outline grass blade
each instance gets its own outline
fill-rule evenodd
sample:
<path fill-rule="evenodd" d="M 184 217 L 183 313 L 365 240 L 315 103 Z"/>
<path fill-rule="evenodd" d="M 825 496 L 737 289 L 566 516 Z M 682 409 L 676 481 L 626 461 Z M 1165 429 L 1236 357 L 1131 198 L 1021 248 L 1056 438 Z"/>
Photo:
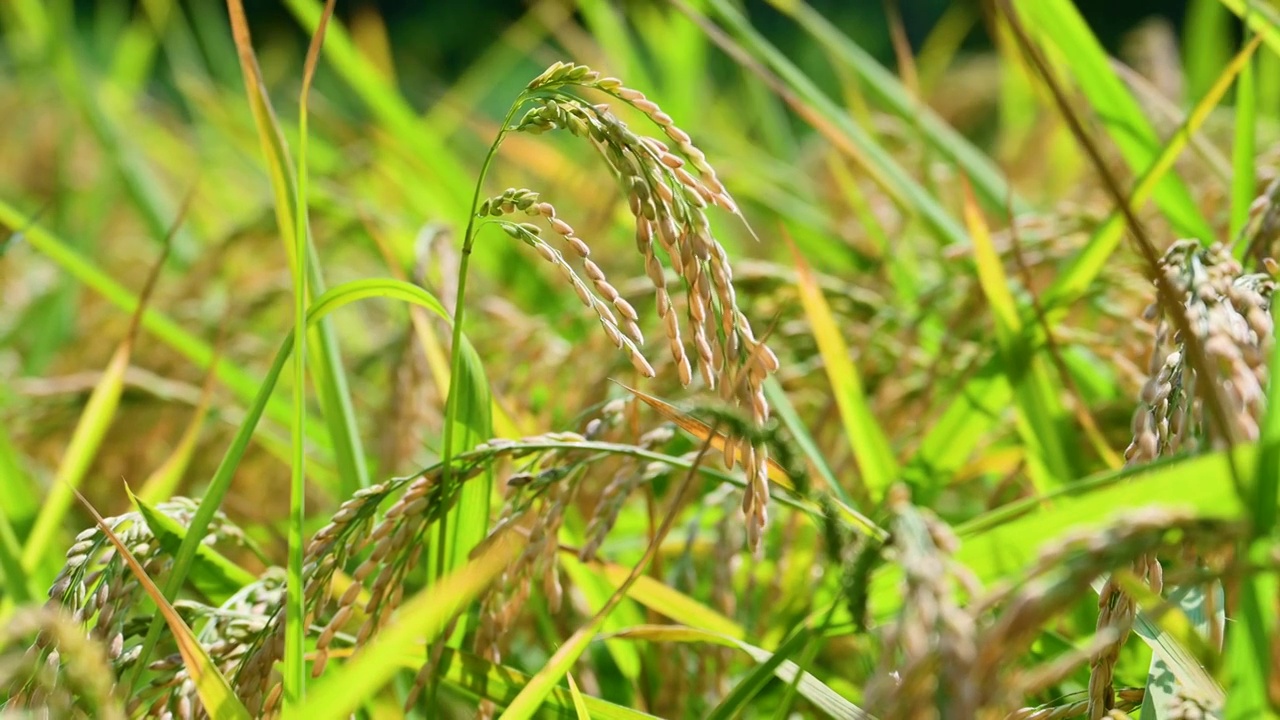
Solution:
<path fill-rule="evenodd" d="M 91 84 L 85 79 L 77 61 L 75 43 L 56 42 L 47 46 L 52 56 L 52 69 L 62 93 L 76 104 L 87 122 L 96 141 L 117 171 L 124 190 L 138 210 L 152 235 L 170 246 L 176 259 L 184 264 L 192 259 L 197 244 L 185 228 L 171 229 L 168 225 L 175 212 L 171 201 L 163 190 L 164 184 L 142 160 L 140 154 L 128 147 L 129 137 L 108 115 L 99 96 L 89 91 Z M 73 10 L 69 3 L 32 3 L 29 8 L 42 16 L 22 15 L 26 24 L 23 30 L 30 31 L 36 26 L 52 27 L 59 36 L 75 36 Z"/>
<path fill-rule="evenodd" d="M 956 57 L 961 52 L 963 44 L 980 18 L 976 8 L 963 5 L 951 5 L 945 9 L 935 24 L 929 31 L 917 54 L 917 62 L 919 69 L 919 89 L 922 97 L 928 97 L 935 89 Z"/>
<path fill-rule="evenodd" d="M 571 672 L 565 676 L 568 683 L 569 691 L 573 700 L 575 712 L 578 720 L 590 720 L 591 716 L 584 699 L 577 686 L 574 680 Z"/>
<path fill-rule="evenodd" d="M 775 377 L 771 376 L 765 380 L 764 387 L 767 397 L 774 413 L 789 432 L 794 442 L 803 451 L 830 491 L 841 502 L 847 505 L 851 503 L 849 496 L 837 479 L 826 458 L 804 424 L 792 403 Z"/>
<path fill-rule="evenodd" d="M 183 585 L 195 559 L 200 542 L 229 489 L 236 470 L 247 449 L 255 429 L 275 388 L 293 346 L 292 330 L 283 341 L 270 368 L 232 441 L 224 455 L 187 530 L 187 534 L 177 552 L 164 589 L 165 597 L 174 598 Z M 447 321 L 448 314 L 441 303 L 427 291 L 411 283 L 386 279 L 370 279 L 343 284 L 328 291 L 315 300 L 307 316 L 309 328 L 332 312 L 355 301 L 375 297 L 388 297 L 411 303 L 431 311 Z M 136 684 L 163 627 L 162 618 L 155 618 L 148 632 L 131 680 Z"/>
<path fill-rule="evenodd" d="M 1189 141 L 1190 137 L 1197 132 L 1230 88 L 1237 74 L 1241 72 L 1258 46 L 1256 38 L 1244 46 L 1223 71 L 1209 91 L 1196 105 L 1188 115 L 1183 125 L 1160 151 L 1135 184 L 1129 194 L 1129 207 L 1135 210 L 1152 195 Z M 1041 300 L 1050 312 L 1083 296 L 1123 238 L 1125 227 L 1124 213 L 1118 207 L 1091 235 L 1084 248 L 1073 259 L 1068 267 L 1060 272 Z M 1208 241 L 1213 235 L 1202 235 L 1200 239 Z"/>
<path fill-rule="evenodd" d="M 979 579 L 986 582 L 1000 576 L 1015 574 L 1034 559 L 1037 548 L 1025 542 L 1025 538 L 1034 537 L 1044 544 L 1070 530 L 1084 530 L 1103 526 L 1118 512 L 1128 509 L 1152 506 L 1193 513 L 1204 518 L 1231 519 L 1245 511 L 1245 505 L 1236 493 L 1231 477 L 1232 461 L 1238 467 L 1250 467 L 1257 452 L 1252 446 L 1238 446 L 1231 459 L 1223 452 L 1106 473 L 1053 493 L 1029 499 L 1014 507 L 1001 509 L 975 519 L 959 527 L 958 531 L 964 541 L 956 556 L 973 570 Z M 1100 512 L 1099 508 L 1112 508 L 1114 512 Z"/>
<path fill-rule="evenodd" d="M 455 349 L 459 360 L 450 384 L 447 405 L 452 411 L 447 414 L 453 429 L 446 457 L 468 450 L 492 437 L 492 411 L 493 403 L 482 361 L 468 342 Z M 491 470 L 485 470 L 480 481 L 468 483 L 462 487 L 457 502 L 441 525 L 450 529 L 444 548 L 445 569 L 450 571 L 462 565 L 470 552 L 484 537 L 488 529 L 493 481 Z"/>
<path fill-rule="evenodd" d="M 263 82 L 240 0 L 227 0 L 245 88 L 273 192 L 276 223 L 290 260 L 292 272 L 306 299 L 325 291 L 323 279 L 305 220 L 298 222 L 299 213 L 305 214 L 305 199 L 300 196 L 295 167 Z M 310 347 L 310 359 L 314 364 L 313 376 L 342 482 L 339 491 L 348 496 L 369 483 L 367 468 L 333 328 L 330 323 L 323 323 L 315 330 L 316 336 Z"/>
<path fill-rule="evenodd" d="M 506 707 L 529 680 L 529 676 L 507 666 L 495 665 L 469 653 L 445 648 L 441 659 L 442 682 L 469 696 L 491 700 L 500 707 Z M 655 720 L 655 716 L 585 694 L 581 700 L 594 720 Z M 543 710 L 552 713 L 554 717 L 569 718 L 574 711 L 574 701 L 566 691 L 556 687 L 544 701 Z M 405 664 L 407 669 L 416 670 L 422 666 L 423 658 L 415 657 Z"/>
<path fill-rule="evenodd" d="M 174 556 L 174 561 L 163 589 L 164 597 L 173 600 L 183 586 L 195 561 L 208 527 L 229 490 L 237 468 L 247 450 L 255 430 L 274 391 L 293 343 L 292 331 L 282 344 L 258 391 L 258 395 L 250 405 L 235 436 L 225 452 L 187 529 L 187 533 Z M 156 617 L 147 632 L 129 684 L 131 690 L 137 686 L 152 651 L 159 640 L 164 625 L 162 617 Z"/>
<path fill-rule="evenodd" d="M 4 619 L 8 612 L 8 606 L 27 604 L 40 596 L 39 590 L 21 563 L 22 548 L 12 524 L 4 509 L 0 506 L 0 576 L 4 581 L 4 592 L 3 597 L 6 606 L 0 613 L 0 619 Z"/>
<path fill-rule="evenodd" d="M 1268 562 L 1274 548 L 1274 541 L 1268 538 L 1253 541 L 1247 548 L 1248 558 L 1254 569 L 1243 578 L 1239 588 L 1238 615 L 1227 638 L 1225 651 L 1226 701 L 1223 716 L 1226 720 L 1242 720 L 1271 716 L 1274 711 L 1270 704 L 1269 689 L 1273 679 L 1274 659 L 1272 652 L 1278 625 L 1275 598 L 1280 597 L 1280 585 L 1275 574 L 1257 569 Z"/>
<path fill-rule="evenodd" d="M 1188 93 L 1193 97 L 1202 96 L 1211 86 L 1229 60 L 1231 53 L 1231 35 L 1230 14 L 1218 0 L 1189 0 L 1183 30 L 1183 61 Z"/>
<path fill-rule="evenodd" d="M 789 657 L 802 651 L 813 634 L 812 629 L 806 626 L 798 629 L 779 647 L 766 658 L 761 659 L 756 667 L 734 686 L 709 715 L 708 720 L 728 720 L 739 716 L 764 686 L 781 668 L 783 662 L 790 662 Z M 794 674 L 799 668 L 792 662 Z"/>
<path fill-rule="evenodd" d="M 792 244 L 792 252 L 796 269 L 798 290 L 838 406 L 848 442 L 861 476 L 862 485 L 872 499 L 878 500 L 898 475 L 896 459 L 865 394 L 859 372 L 851 357 L 824 296 L 819 288 L 807 263 Z"/>
<path fill-rule="evenodd" d="M 441 339 L 421 308 L 410 305 L 410 317 L 413 333 L 420 345 L 433 379 L 442 392 L 447 393 L 450 383 L 450 358 Z M 498 395 L 493 395 L 491 412 L 495 434 L 502 437 L 518 437 L 536 432 L 531 428 L 523 428 L 506 411 Z M 394 256 L 385 238 L 380 234 L 367 217 L 362 214 L 362 221 L 366 230 L 377 243 L 385 258 L 393 277 L 398 280 L 405 280 L 407 274 L 395 263 Z"/>
<path fill-rule="evenodd" d="M 324 51 L 326 59 L 398 142 L 413 153 L 418 161 L 414 166 L 423 175 L 418 179 L 433 189 L 431 196 L 447 198 L 447 203 L 433 209 L 436 214 L 447 214 L 448 209 L 466 207 L 470 188 L 466 179 L 472 175 L 462 166 L 452 148 L 443 138 L 425 127 L 415 111 L 376 66 L 360 54 L 342 24 L 335 22 L 328 28 Z M 308 33 L 314 33 L 322 16 L 322 7 L 318 0 L 286 0 L 285 4 Z"/>
<path fill-rule="evenodd" d="M 559 566 L 573 585 L 583 596 L 587 607 L 593 612 L 604 606 L 616 588 L 603 574 L 600 568 L 580 561 L 574 553 L 561 553 L 558 559 Z M 635 683 L 641 676 L 643 662 L 640 654 L 632 644 L 606 640 L 604 644 L 624 678 Z M 602 627 L 605 632 L 615 631 L 623 627 L 644 622 L 643 612 L 633 603 L 622 603 L 611 614 Z M 568 521 L 562 528 L 562 538 L 566 545 L 580 546 L 581 541 L 580 521 L 571 525 Z"/>
<path fill-rule="evenodd" d="M 1269 702 L 1268 692 L 1275 668 L 1273 650 L 1276 630 L 1280 625 L 1274 599 L 1280 596 L 1280 582 L 1274 573 L 1263 570 L 1273 549 L 1280 516 L 1280 414 L 1280 381 L 1273 376 L 1267 389 L 1266 412 L 1261 422 L 1258 459 L 1247 488 L 1249 495 L 1240 499 L 1247 505 L 1251 526 L 1250 540 L 1242 551 L 1252 566 L 1239 583 L 1239 620 L 1226 642 L 1226 667 L 1229 693 L 1225 716 L 1233 720 L 1263 716 Z M 1271 350 L 1270 367 L 1280 367 L 1280 343 L 1275 343 Z M 1270 310 L 1274 322 L 1280 318 L 1280 309 L 1274 303 Z"/>
<path fill-rule="evenodd" d="M 468 697 L 489 700 L 501 707 L 506 707 L 528 682 L 529 676 L 511 667 L 494 664 L 473 654 L 445 647 L 439 663 L 441 683 Z M 657 720 L 655 716 L 588 695 L 582 695 L 583 703 L 595 720 Z M 574 701 L 567 690 L 556 688 L 546 697 L 542 710 L 558 718 L 573 718 L 575 711 Z M 397 658 L 400 669 L 417 672 L 427 660 L 424 652 L 414 651 Z M 355 651 L 350 648 L 333 648 L 328 655 L 332 658 L 350 657 Z"/>
<path fill-rule="evenodd" d="M 682 625 L 735 640 L 745 639 L 746 631 L 740 624 L 693 598 L 651 576 L 641 575 L 626 590 L 627 596 L 649 609 Z M 611 563 L 602 563 L 595 566 L 614 588 L 622 588 L 631 570 Z"/>
<path fill-rule="evenodd" d="M 735 687 L 735 692 L 751 683 L 752 690 L 757 690 L 771 675 L 788 684 L 795 683 L 800 694 L 829 717 L 841 720 L 875 720 L 872 716 L 785 657 L 814 636 L 812 629 L 806 626 L 794 635 L 774 653 L 738 639 L 694 627 L 663 625 L 630 627 L 612 637 L 659 642 L 710 643 L 737 648 L 747 653 L 758 663 L 747 680 Z M 727 697 L 720 706 L 734 711 L 742 710 L 742 704 L 736 700 L 730 705 Z M 794 641 L 798 644 L 796 648 L 786 647 Z M 731 712 L 724 717 L 734 716 Z"/>
<path fill-rule="evenodd" d="M 643 555 L 604 606 L 585 624 L 573 633 L 535 675 L 503 713 L 500 720 L 528 720 L 556 686 L 560 677 L 567 673 L 599 631 L 604 621 L 648 568 L 671 529 L 683 505 L 685 497 L 711 445 L 709 441 L 704 441 L 691 466 L 681 482 L 671 493 L 671 502 L 661 524 L 653 535 Z"/>
<path fill-rule="evenodd" d="M 1163 143 L 1151 126 L 1138 103 L 1115 74 L 1104 50 L 1076 8 L 1066 0 L 1018 0 L 1017 5 L 1028 26 L 1042 46 L 1056 48 L 1059 58 L 1070 58 L 1070 62 L 1057 62 L 1059 66 L 1070 72 L 1096 112 L 1100 121 L 1132 170 L 1138 173 L 1154 164 Z M 1153 187 L 1153 199 L 1180 234 L 1207 241 L 1214 236 L 1213 228 L 1204 217 L 1186 185 L 1176 175 L 1165 175 Z"/>
<path fill-rule="evenodd" d="M 1218 0 L 1226 7 L 1245 22 L 1249 29 L 1261 36 L 1266 44 L 1272 49 L 1273 53 L 1280 54 L 1280 9 L 1276 8 L 1274 4 L 1252 0 Z"/>
<path fill-rule="evenodd" d="M 308 211 L 308 99 L 328 21 L 333 12 L 335 0 L 327 0 L 312 37 L 305 62 L 299 100 L 298 154 L 294 201 L 293 268 L 294 322 L 294 421 L 292 427 L 292 452 L 289 520 L 283 692 L 285 714 L 291 714 L 305 698 L 307 679 L 305 664 L 307 618 L 303 569 L 306 538 L 306 477 L 306 354 L 310 235 Z M 345 456 L 349 463 L 347 476 L 357 488 L 367 487 L 368 479 L 364 471 L 364 459 L 349 400 L 342 392 L 344 412 L 329 406 L 330 418 L 339 413 L 347 422 L 333 433 L 334 444 L 347 452 L 339 452 L 340 461 Z M 232 10 L 234 34 L 239 51 L 252 54 L 246 22 Z M 332 387 L 331 382 L 342 377 L 341 367 L 332 361 L 337 357 L 335 343 L 325 349 L 334 351 L 323 355 L 330 363 L 323 373 L 330 382 L 320 381 L 322 387 Z M 287 169 L 287 158 L 283 154 L 275 159 Z"/>
<path fill-rule="evenodd" d="M 969 233 L 973 240 L 975 262 L 980 286 L 994 317 L 997 343 L 1004 367 L 1014 392 L 1019 412 L 1019 427 L 1032 463 L 1032 476 L 1041 492 L 1074 476 L 1065 448 L 1072 446 L 1070 439 L 1062 437 L 1059 430 L 1065 413 L 1042 361 L 1029 348 L 1017 304 L 1011 291 L 1002 263 L 984 219 L 966 184 L 961 183 L 964 190 L 964 214 Z"/>
<path fill-rule="evenodd" d="M 1240 66 L 1236 82 L 1235 105 L 1235 128 L 1232 152 L 1232 168 L 1230 218 L 1228 237 L 1237 243 L 1234 249 L 1237 259 L 1242 259 L 1248 244 L 1239 240 L 1248 222 L 1250 207 L 1256 196 L 1256 141 L 1258 98 L 1255 81 L 1254 62 L 1251 57 Z"/>
<path fill-rule="evenodd" d="M 984 203 L 1007 214 L 1028 212 L 1029 208 L 1013 191 L 997 166 L 965 137 L 948 125 L 929 107 L 912 96 L 893 73 L 883 67 L 854 41 L 844 34 L 819 12 L 802 0 L 770 0 L 771 5 L 794 20 L 835 58 L 855 73 L 861 82 L 862 89 L 900 118 L 917 129 L 930 148 L 942 155 L 968 177 Z"/>
<path fill-rule="evenodd" d="M 925 438 L 908 469 L 908 477 L 918 486 L 936 490 L 938 482 L 960 466 L 967 459 L 1010 398 L 1011 388 L 1001 381 L 999 361 L 993 360 L 982 368 L 951 403 Z M 1092 235 L 1067 268 L 1058 273 L 1040 300 L 1050 316 L 1060 316 L 1065 306 L 1083 297 L 1124 236 L 1124 214 L 1117 209 Z M 1255 41 L 1245 47 L 1224 70 L 1211 90 L 1188 115 L 1187 120 L 1136 184 L 1130 196 L 1130 205 L 1135 206 L 1147 200 L 1158 178 L 1164 176 L 1187 143 L 1229 89 L 1235 74 L 1257 46 Z"/>
<path fill-rule="evenodd" d="M 261 380 L 230 362 L 214 363 L 216 353 L 211 345 L 156 309 L 144 307 L 139 298 L 109 275 L 100 270 L 63 240 L 40 225 L 32 224 L 22 235 L 29 245 L 51 260 L 64 271 L 112 304 L 129 313 L 140 313 L 140 326 L 201 369 L 214 372 L 218 379 L 245 402 L 253 401 Z M 0 198 L 0 222 L 10 226 L 21 226 L 28 216 Z M 266 414 L 271 420 L 287 424 L 291 416 L 290 411 L 278 398 L 267 401 Z M 310 420 L 309 435 L 319 444 L 327 443 L 322 426 Z"/>
<path fill-rule="evenodd" d="M 726 0 L 708 0 L 715 16 L 751 49 L 744 50 L 683 0 L 672 0 L 675 6 L 698 23 L 708 35 L 737 60 L 760 74 L 765 71 L 756 68 L 759 61 L 764 63 L 782 79 L 770 84 L 797 113 L 839 149 L 860 165 L 894 200 L 920 218 L 945 244 L 968 245 L 964 230 L 938 201 L 915 181 L 876 141 L 829 98 L 804 73 L 754 29 L 743 15 Z"/>
<path fill-rule="evenodd" d="M 576 4 L 578 11 L 582 14 L 585 26 L 589 29 L 601 48 L 607 51 L 610 59 L 617 69 L 613 71 L 618 77 L 627 78 L 637 87 L 655 87 L 656 83 L 649 73 L 642 55 L 637 50 L 621 14 L 621 10 L 612 3 L 601 0 L 577 0 Z M 662 106 L 666 107 L 669 103 L 664 102 Z"/>
<path fill-rule="evenodd" d="M 965 462 L 1011 398 L 1012 389 L 1001 380 L 999 359 L 993 359 L 984 365 L 950 404 L 926 436 L 908 468 L 907 476 L 914 484 L 930 493 L 936 491 L 938 483 Z M 1082 298 L 1123 238 L 1125 225 L 1124 214 L 1116 209 L 1091 236 L 1085 246 L 1064 270 L 1060 271 L 1041 299 L 1048 316 L 1060 316 L 1065 306 Z M 1172 165 L 1192 134 L 1198 129 L 1229 88 L 1232 80 L 1257 46 L 1256 41 L 1246 45 L 1219 77 L 1210 93 L 1203 98 L 1187 117 L 1186 123 L 1163 148 L 1158 158 L 1136 183 L 1130 195 L 1130 204 L 1135 207 L 1148 198 L 1156 182 Z"/>
<path fill-rule="evenodd" d="M 220 605 L 236 592 L 257 579 L 254 575 L 236 565 L 209 545 L 200 542 L 192 569 L 192 585 L 214 604 Z M 171 517 L 155 509 L 152 505 L 133 493 L 127 484 L 125 489 L 131 501 L 144 519 L 155 538 L 170 555 L 176 555 L 187 533 L 187 529 Z"/>
<path fill-rule="evenodd" d="M 1200 658 L 1188 650 L 1188 646 L 1215 653 L 1217 649 L 1208 647 L 1206 639 L 1221 632 L 1225 617 L 1223 609 L 1225 601 L 1220 583 L 1212 583 L 1213 602 L 1208 601 L 1209 596 L 1201 587 L 1178 587 L 1167 589 L 1164 596 L 1152 593 L 1148 587 L 1135 581 L 1125 584 L 1127 592 L 1142 600 L 1134 631 L 1153 649 L 1143 706 L 1143 714 L 1151 712 L 1150 717 L 1163 718 L 1174 716 L 1168 711 L 1182 697 L 1191 696 L 1205 699 L 1219 707 L 1226 698 L 1223 689 L 1206 670 Z M 1164 612 L 1161 606 L 1167 603 L 1174 603 L 1174 612 Z M 1204 612 L 1211 607 L 1218 608 L 1211 617 Z M 1153 612 L 1158 614 L 1159 621 L 1153 621 Z M 1095 590 L 1101 587 L 1100 581 Z"/>
<path fill-rule="evenodd" d="M 922 499 L 933 497 L 946 481 L 967 462 L 977 446 L 993 426 L 998 422 L 1013 399 L 1013 391 L 1003 374 L 999 358 L 992 357 L 958 392 L 925 436 L 903 472 L 906 479 L 923 491 Z"/>
<path fill-rule="evenodd" d="M 162 254 L 151 269 L 125 337 L 113 355 L 99 382 L 92 392 L 61 461 L 47 497 L 41 506 L 23 550 L 22 565 L 29 574 L 45 557 L 55 534 L 72 505 L 76 491 L 89 468 L 114 417 L 124 386 L 124 377 L 138 332 L 140 315 L 156 283 L 170 246 L 166 239 Z M 170 230 L 170 235 L 181 222 L 181 214 Z"/>
<path fill-rule="evenodd" d="M 22 546 L 14 525 L 16 511 L 26 510 L 19 503 L 22 498 L 34 497 L 34 489 L 24 476 L 19 459 L 4 427 L 0 425 L 0 491 L 7 500 L 0 504 L 0 575 L 3 579 L 3 603 L 0 607 L 0 621 L 3 621 L 12 606 L 28 603 L 39 597 L 41 593 L 22 563 Z M 5 391 L 0 390 L 0 407 L 2 409 Z"/>
<path fill-rule="evenodd" d="M 710 47 L 706 37 L 694 22 L 680 14 L 667 12 L 658 5 L 639 5 L 630 10 L 639 37 L 649 39 L 650 51 L 644 56 L 651 58 L 661 80 L 663 89 L 663 108 L 675 117 L 694 117 L 702 111 L 706 92 L 705 81 L 688 72 L 689 67 L 707 67 Z"/>

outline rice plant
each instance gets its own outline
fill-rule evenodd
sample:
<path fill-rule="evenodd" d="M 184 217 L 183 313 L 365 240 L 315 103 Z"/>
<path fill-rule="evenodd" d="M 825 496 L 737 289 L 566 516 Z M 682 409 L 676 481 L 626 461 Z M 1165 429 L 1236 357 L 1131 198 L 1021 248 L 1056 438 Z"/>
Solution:
<path fill-rule="evenodd" d="M 884 6 L 890 71 L 837 22 L 802 2 L 774 4 L 809 55 L 785 52 L 739 5 L 723 0 L 616 6 L 591 0 L 536 4 L 424 107 L 391 59 L 396 29 L 377 13 L 308 0 L 283 3 L 311 42 L 305 53 L 256 24 L 241 2 L 79 5 L 18 0 L 0 7 L 0 107 L 9 112 L 0 182 L 0 421 L 0 715 L 52 717 L 1099 718 L 1248 718 L 1280 714 L 1276 515 L 1280 475 L 1280 417 L 1273 399 L 1275 240 L 1280 231 L 1280 18 L 1263 3 L 1192 0 L 1180 37 L 1158 22 L 1134 30 L 1114 58 L 1068 0 L 1008 0 L 946 9 L 916 49 L 895 3 Z M 979 33 L 988 49 L 962 53 L 963 39 Z"/>

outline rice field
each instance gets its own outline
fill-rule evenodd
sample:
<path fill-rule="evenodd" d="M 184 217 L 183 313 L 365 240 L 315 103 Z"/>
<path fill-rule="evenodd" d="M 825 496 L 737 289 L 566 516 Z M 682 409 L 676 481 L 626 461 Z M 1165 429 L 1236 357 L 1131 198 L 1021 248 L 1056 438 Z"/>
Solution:
<path fill-rule="evenodd" d="M 1143 21 L 1111 48 L 1070 0 L 951 3 L 920 38 L 888 2 L 883 27 L 850 27 L 799 0 L 742 5 L 731 0 L 532 1 L 449 77 L 394 43 L 396 18 L 329 0 L 285 0 L 287 33 L 235 0 L 213 3 L 12 0 L 0 6 L 0 682 L 0 717 L 629 718 L 1260 718 L 1280 715 L 1280 415 L 1273 400 L 1275 249 L 1280 230 L 1280 9 L 1262 0 L 1189 0 L 1185 18 Z M 855 39 L 871 34 L 893 49 L 888 64 Z M 779 45 L 779 22 L 800 42 Z"/>

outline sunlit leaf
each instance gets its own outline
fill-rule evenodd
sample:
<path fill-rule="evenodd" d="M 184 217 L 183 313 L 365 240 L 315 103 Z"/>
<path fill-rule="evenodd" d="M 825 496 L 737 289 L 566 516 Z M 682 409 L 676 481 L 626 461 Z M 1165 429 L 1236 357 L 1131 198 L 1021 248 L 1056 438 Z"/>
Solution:
<path fill-rule="evenodd" d="M 897 463 L 888 439 L 884 434 L 878 419 L 871 409 L 857 365 L 850 353 L 823 294 L 816 284 L 809 266 L 792 246 L 801 301 L 810 324 L 836 401 L 849 445 L 861 475 L 862 482 L 872 497 L 878 499 L 898 475 Z"/>
<path fill-rule="evenodd" d="M 630 628 L 614 635 L 614 637 L 658 642 L 711 643 L 737 648 L 749 654 L 759 664 L 758 671 L 751 675 L 752 682 L 758 683 L 765 677 L 774 676 L 786 683 L 797 683 L 798 692 L 828 717 L 843 720 L 875 720 L 873 716 L 846 699 L 809 673 L 801 671 L 798 665 L 781 654 L 783 650 L 771 652 L 734 638 L 697 628 L 678 626 L 659 625 Z M 809 638 L 809 632 L 800 632 L 795 635 L 796 647 Z M 743 706 L 736 704 L 723 706 L 727 717 Z"/>

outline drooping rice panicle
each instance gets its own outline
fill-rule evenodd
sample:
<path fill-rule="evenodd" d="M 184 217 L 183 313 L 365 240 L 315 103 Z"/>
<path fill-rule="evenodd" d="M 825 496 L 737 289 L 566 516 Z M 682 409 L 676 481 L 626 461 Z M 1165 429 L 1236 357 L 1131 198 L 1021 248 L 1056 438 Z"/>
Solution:
<path fill-rule="evenodd" d="M 1197 240 L 1181 240 L 1170 245 L 1158 268 L 1177 296 L 1176 311 L 1182 313 L 1208 363 L 1212 377 L 1201 377 L 1187 360 L 1187 339 L 1174 330 L 1180 323 L 1167 316 L 1171 309 L 1152 305 L 1147 312 L 1152 318 L 1161 313 L 1151 357 L 1150 376 L 1141 392 L 1140 406 L 1133 419 L 1133 440 L 1124 454 L 1128 465 L 1142 464 L 1178 452 L 1201 448 L 1221 449 L 1234 443 L 1258 440 L 1269 375 L 1266 363 L 1274 340 L 1270 304 L 1276 282 L 1267 274 L 1244 274 L 1242 266 L 1221 243 L 1205 247 Z M 1095 655 L 1090 680 L 1090 715 L 1094 718 L 1114 706 L 1113 669 L 1136 616 L 1136 602 L 1112 576 L 1100 590 L 1098 630 L 1115 630 L 1115 640 Z M 1162 565 L 1153 554 L 1135 558 L 1131 570 L 1158 594 L 1162 586 Z M 1201 392 L 1220 392 L 1227 412 L 1222 424 L 1206 422 Z"/>
<path fill-rule="evenodd" d="M 527 85 L 535 103 L 515 125 L 516 131 L 538 133 L 561 128 L 591 143 L 608 165 L 625 194 L 636 223 L 636 244 L 654 288 L 656 307 L 680 381 L 687 386 L 692 380 L 694 363 L 708 388 L 720 387 L 722 398 L 748 411 L 759 426 L 769 420 L 769 407 L 762 388 L 766 377 L 777 370 L 777 356 L 755 337 L 749 322 L 738 307 L 727 253 L 714 236 L 705 210 L 712 204 L 741 217 L 741 212 L 703 153 L 660 107 L 642 93 L 585 66 L 557 63 Z M 749 480 L 742 507 L 747 520 L 749 546 L 756 548 L 767 518 L 767 448 L 761 444 L 750 446 L 734 442 L 725 451 L 728 466 L 740 462 Z M 596 91 L 638 110 L 664 133 L 666 141 L 637 134 L 604 103 L 592 104 L 581 92 Z M 685 328 L 676 317 L 663 266 L 654 247 L 659 245 L 685 288 Z"/>

